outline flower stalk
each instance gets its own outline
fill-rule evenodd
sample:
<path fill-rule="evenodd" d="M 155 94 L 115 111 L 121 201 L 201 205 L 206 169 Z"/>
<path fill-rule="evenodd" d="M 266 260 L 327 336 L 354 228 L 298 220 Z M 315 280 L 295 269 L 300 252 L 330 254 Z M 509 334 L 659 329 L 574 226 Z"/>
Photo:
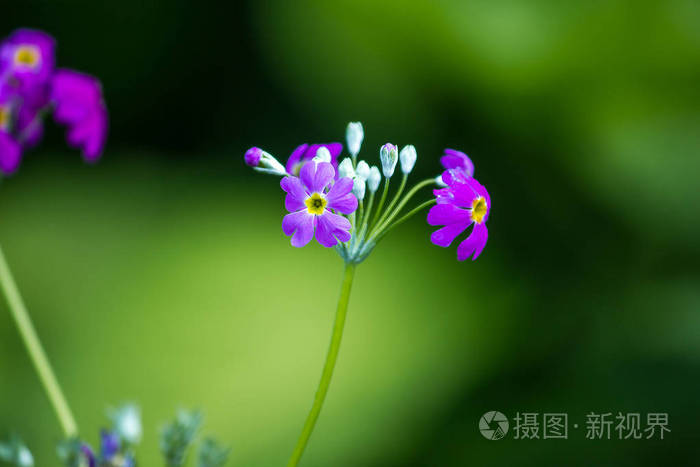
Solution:
<path fill-rule="evenodd" d="M 18 328 L 20 335 L 45 391 L 62 427 L 65 436 L 69 438 L 77 435 L 77 426 L 69 406 L 53 371 L 14 280 L 1 248 L 0 249 L 0 287 L 5 297 L 10 311 Z"/>
<path fill-rule="evenodd" d="M 346 263 L 337 308 L 334 326 L 330 344 L 322 374 L 314 399 L 312 407 L 308 415 L 298 441 L 290 459 L 287 465 L 289 467 L 296 467 L 300 461 L 320 413 L 329 388 L 339 351 L 345 323 L 352 284 L 354 276 L 356 265 L 352 263 Z"/>

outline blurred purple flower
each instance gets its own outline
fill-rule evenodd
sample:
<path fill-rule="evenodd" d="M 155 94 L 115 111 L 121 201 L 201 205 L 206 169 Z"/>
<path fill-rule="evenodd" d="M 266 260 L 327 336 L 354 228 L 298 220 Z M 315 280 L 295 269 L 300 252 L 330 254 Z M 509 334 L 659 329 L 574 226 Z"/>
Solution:
<path fill-rule="evenodd" d="M 351 225 L 347 218 L 331 212 L 331 210 L 345 214 L 349 214 L 357 210 L 358 202 L 352 193 L 353 181 L 347 177 L 334 181 L 336 171 L 331 163 L 323 162 L 310 162 L 302 166 L 299 177 L 288 176 L 281 180 L 281 187 L 287 194 L 285 201 L 285 207 L 291 213 L 284 217 L 282 225 L 283 231 L 287 236 L 292 236 L 291 244 L 296 247 L 302 247 L 309 243 L 313 237 L 315 231 L 317 242 L 326 247 L 334 247 L 339 242 L 346 242 L 350 240 L 351 236 L 349 232 Z"/>
<path fill-rule="evenodd" d="M 338 164 L 338 157 L 342 151 L 343 147 L 341 143 L 335 142 L 334 143 L 320 144 L 303 144 L 299 146 L 293 151 L 288 160 L 286 166 L 286 171 L 294 176 L 298 176 L 303 165 L 314 158 L 319 148 L 324 147 L 331 153 L 331 163 L 333 168 L 337 170 Z"/>
<path fill-rule="evenodd" d="M 41 87 L 47 85 L 53 72 L 55 64 L 55 41 L 51 36 L 41 31 L 29 29 L 17 29 L 0 46 L 0 82 L 6 82 L 19 90 L 28 97 Z"/>
<path fill-rule="evenodd" d="M 50 98 L 54 108 L 54 117 L 57 122 L 68 126 L 67 138 L 68 144 L 82 150 L 85 160 L 94 161 L 100 157 L 106 140 L 108 125 L 108 118 L 100 83 L 96 78 L 71 70 L 61 69 L 56 71 L 52 81 Z"/>
<path fill-rule="evenodd" d="M 254 167 L 258 166 L 262 157 L 262 150 L 257 147 L 252 147 L 245 153 L 244 157 L 245 163 L 249 166 Z"/>
<path fill-rule="evenodd" d="M 487 242 L 488 232 L 486 225 L 490 211 L 491 205 L 490 196 L 486 190 L 478 181 L 467 174 L 463 166 L 459 166 L 445 171 L 442 175 L 442 180 L 447 184 L 446 188 L 433 190 L 438 203 L 429 210 L 427 221 L 432 226 L 445 226 L 431 234 L 431 242 L 442 247 L 448 247 L 456 237 L 473 224 L 473 228 L 467 238 L 460 243 L 457 250 L 458 261 L 463 261 L 473 255 L 473 261 L 480 255 Z"/>
<path fill-rule="evenodd" d="M 445 169 L 458 169 L 462 170 L 470 177 L 472 177 L 474 173 L 474 166 L 470 158 L 463 152 L 452 149 L 444 149 L 444 154 L 440 160 L 441 163 Z"/>
<path fill-rule="evenodd" d="M 101 440 L 101 458 L 108 461 L 115 457 L 119 453 L 120 449 L 120 439 L 118 434 L 103 429 L 100 434 Z"/>
<path fill-rule="evenodd" d="M 94 453 L 89 445 L 85 443 L 81 443 L 80 450 L 85 457 L 88 463 L 88 467 L 96 467 L 96 464 L 97 460 Z"/>
<path fill-rule="evenodd" d="M 3 130 L 0 130 L 0 170 L 4 174 L 11 174 L 18 168 L 21 158 L 21 150 L 20 146 L 9 133 Z"/>

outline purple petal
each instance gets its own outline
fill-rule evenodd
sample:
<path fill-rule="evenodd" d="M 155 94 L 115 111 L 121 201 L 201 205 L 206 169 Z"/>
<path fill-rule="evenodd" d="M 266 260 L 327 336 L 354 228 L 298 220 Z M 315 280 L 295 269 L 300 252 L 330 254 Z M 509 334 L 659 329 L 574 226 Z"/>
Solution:
<path fill-rule="evenodd" d="M 287 173 L 294 175 L 298 175 L 301 167 L 302 158 L 308 148 L 308 144 L 300 144 L 292 153 L 288 159 L 286 166 Z"/>
<path fill-rule="evenodd" d="M 18 29 L 9 36 L 2 44 L 0 51 L 0 69 L 5 73 L 10 73 L 13 78 L 18 81 L 23 91 L 29 88 L 47 83 L 54 69 L 55 63 L 55 40 L 49 35 L 41 31 L 29 29 Z M 29 47 L 38 52 L 37 62 L 33 66 L 15 62 L 16 53 L 20 47 Z"/>
<path fill-rule="evenodd" d="M 335 182 L 333 186 L 326 196 L 328 203 L 328 208 L 338 211 L 344 214 L 349 214 L 355 211 L 358 206 L 358 202 L 355 196 L 351 192 L 353 185 L 353 181 L 348 177 L 344 177 Z"/>
<path fill-rule="evenodd" d="M 457 251 L 457 256 L 459 261 L 463 261 L 470 257 L 473 253 L 473 261 L 477 258 L 483 249 L 488 239 L 488 232 L 485 223 L 478 223 L 466 239 L 459 244 Z"/>
<path fill-rule="evenodd" d="M 352 191 L 353 185 L 353 180 L 348 177 L 343 177 L 336 181 L 327 194 L 326 197 L 329 202 L 330 203 L 337 198 L 343 197 Z"/>
<path fill-rule="evenodd" d="M 470 212 L 467 210 L 459 208 L 452 204 L 439 204 L 432 207 L 429 212 L 427 218 L 428 225 L 447 225 L 457 223 L 461 223 L 471 220 Z"/>
<path fill-rule="evenodd" d="M 300 179 L 296 177 L 291 177 L 287 176 L 282 179 L 280 183 L 281 188 L 287 193 L 291 196 L 299 201 L 303 202 L 309 195 L 309 194 L 305 189 Z"/>
<path fill-rule="evenodd" d="M 289 236 L 293 234 L 291 241 L 291 244 L 296 247 L 302 247 L 309 243 L 314 234 L 314 228 L 316 223 L 315 216 L 309 213 L 305 210 L 301 210 L 287 215 L 283 218 L 282 228 L 285 235 Z"/>
<path fill-rule="evenodd" d="M 450 224 L 436 231 L 431 234 L 431 242 L 436 245 L 442 247 L 448 247 L 457 236 L 467 229 L 471 222 L 467 221 L 468 222 L 462 222 Z"/>
<path fill-rule="evenodd" d="M 316 192 L 322 193 L 326 186 L 334 179 L 335 171 L 330 163 L 323 162 L 321 163 L 308 163 L 303 166 L 300 173 L 300 177 L 307 190 L 311 193 Z"/>
<path fill-rule="evenodd" d="M 463 152 L 452 149 L 444 149 L 444 155 L 440 160 L 441 164 L 447 169 L 462 169 L 469 177 L 473 176 L 474 170 L 474 165 L 470 158 Z"/>
<path fill-rule="evenodd" d="M 18 168 L 21 158 L 21 149 L 19 144 L 7 133 L 3 131 L 0 131 L 0 171 L 7 175 L 13 173 Z"/>
<path fill-rule="evenodd" d="M 316 236 L 318 242 L 325 247 L 334 247 L 339 241 L 344 242 L 350 240 L 351 236 L 349 232 L 351 225 L 347 219 L 339 215 L 327 211 L 322 215 L 317 217 L 318 221 Z"/>

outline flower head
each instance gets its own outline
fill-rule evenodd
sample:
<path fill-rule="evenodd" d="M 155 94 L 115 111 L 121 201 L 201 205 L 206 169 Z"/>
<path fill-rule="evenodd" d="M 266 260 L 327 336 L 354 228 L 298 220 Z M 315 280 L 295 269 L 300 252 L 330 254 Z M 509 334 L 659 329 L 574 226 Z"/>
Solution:
<path fill-rule="evenodd" d="M 288 160 L 286 166 L 286 172 L 294 176 L 298 176 L 302 167 L 304 166 L 306 162 L 311 161 L 317 154 L 319 148 L 323 147 L 327 149 L 330 154 L 331 158 L 330 162 L 335 169 L 338 164 L 338 157 L 342 151 L 342 143 L 333 142 L 335 143 L 321 144 L 303 144 L 299 146 L 293 151 Z"/>
<path fill-rule="evenodd" d="M 357 164 L 356 171 L 356 175 L 366 181 L 369 178 L 370 174 L 370 168 L 368 164 L 363 160 Z"/>
<path fill-rule="evenodd" d="M 490 196 L 484 187 L 475 179 L 464 172 L 462 168 L 457 167 L 446 171 L 442 174 L 442 180 L 448 187 L 434 190 L 436 197 L 437 204 L 430 209 L 427 220 L 430 225 L 437 226 L 444 226 L 431 234 L 431 242 L 442 247 L 448 247 L 454 239 L 473 224 L 473 228 L 467 238 L 460 243 L 457 250 L 458 260 L 463 261 L 470 257 L 474 260 L 480 255 L 487 242 L 488 232 L 486 225 L 490 211 L 491 205 Z"/>
<path fill-rule="evenodd" d="M 75 71 L 62 69 L 57 71 L 53 77 L 51 88 L 51 101 L 55 107 L 54 118 L 59 123 L 64 124 L 68 127 L 67 138 L 69 145 L 81 149 L 86 161 L 95 161 L 100 157 L 106 140 L 108 125 L 107 111 L 102 96 L 101 83 L 95 78 Z"/>
<path fill-rule="evenodd" d="M 444 153 L 440 160 L 441 163 L 445 169 L 457 169 L 462 171 L 471 178 L 474 173 L 474 166 L 470 158 L 463 152 L 452 149 L 444 149 Z"/>
<path fill-rule="evenodd" d="M 121 406 L 116 409 L 110 411 L 109 415 L 113 425 L 114 430 L 125 443 L 132 445 L 138 444 L 141 440 L 142 434 L 142 425 L 140 408 L 134 404 L 129 403 Z"/>
<path fill-rule="evenodd" d="M 390 143 L 386 143 L 381 147 L 380 152 L 380 161 L 382 166 L 382 170 L 385 177 L 388 178 L 392 177 L 398 160 L 398 151 L 397 146 Z"/>
<path fill-rule="evenodd" d="M 363 125 L 359 122 L 350 122 L 347 127 L 346 134 L 346 138 L 348 150 L 352 157 L 355 159 L 360 151 L 361 146 L 364 136 Z"/>
<path fill-rule="evenodd" d="M 416 162 L 417 158 L 417 153 L 413 145 L 408 145 L 403 147 L 399 155 L 400 159 L 401 169 L 402 173 L 407 174 L 411 172 Z"/>
<path fill-rule="evenodd" d="M 355 175 L 355 171 L 352 160 L 349 158 L 344 158 L 338 166 L 337 170 L 337 174 L 340 179 L 346 177 L 353 178 Z"/>
<path fill-rule="evenodd" d="M 0 46 L 0 81 L 7 81 L 13 86 L 25 92 L 30 92 L 38 86 L 47 84 L 54 69 L 55 63 L 55 41 L 51 36 L 41 31 L 29 29 L 18 29 L 9 36 Z"/>
<path fill-rule="evenodd" d="M 352 225 L 346 218 L 331 211 L 335 211 L 344 214 L 349 214 L 357 210 L 358 202 L 356 198 L 351 192 L 353 188 L 353 180 L 347 176 L 334 181 L 335 175 L 335 169 L 331 163 L 321 162 L 319 163 L 306 163 L 300 170 L 299 177 L 289 176 L 282 179 L 281 186 L 286 193 L 285 206 L 290 213 L 285 216 L 282 224 L 283 232 L 288 236 L 292 236 L 291 244 L 296 247 L 301 247 L 309 243 L 315 234 L 318 242 L 325 247 L 334 247 L 338 242 L 347 242 L 351 237 L 349 231 Z"/>

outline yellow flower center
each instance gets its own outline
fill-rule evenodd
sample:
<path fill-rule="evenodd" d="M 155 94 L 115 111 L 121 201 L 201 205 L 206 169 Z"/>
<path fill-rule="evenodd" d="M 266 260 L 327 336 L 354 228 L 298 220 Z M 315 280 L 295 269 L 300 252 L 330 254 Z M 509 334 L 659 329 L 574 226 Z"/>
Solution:
<path fill-rule="evenodd" d="M 0 106 L 0 129 L 6 130 L 9 126 L 10 120 L 10 116 L 9 109 L 2 106 Z"/>
<path fill-rule="evenodd" d="M 40 58 L 40 52 L 36 46 L 28 45 L 24 45 L 18 47 L 15 53 L 14 59 L 16 64 L 22 66 L 35 67 L 38 65 Z"/>
<path fill-rule="evenodd" d="M 487 211 L 487 206 L 485 198 L 479 197 L 473 201 L 472 206 L 471 216 L 474 221 L 478 223 L 481 223 Z"/>
<path fill-rule="evenodd" d="M 327 200 L 318 193 L 313 193 L 310 197 L 305 200 L 306 207 L 309 213 L 318 215 L 322 215 L 324 211 L 327 204 Z"/>

